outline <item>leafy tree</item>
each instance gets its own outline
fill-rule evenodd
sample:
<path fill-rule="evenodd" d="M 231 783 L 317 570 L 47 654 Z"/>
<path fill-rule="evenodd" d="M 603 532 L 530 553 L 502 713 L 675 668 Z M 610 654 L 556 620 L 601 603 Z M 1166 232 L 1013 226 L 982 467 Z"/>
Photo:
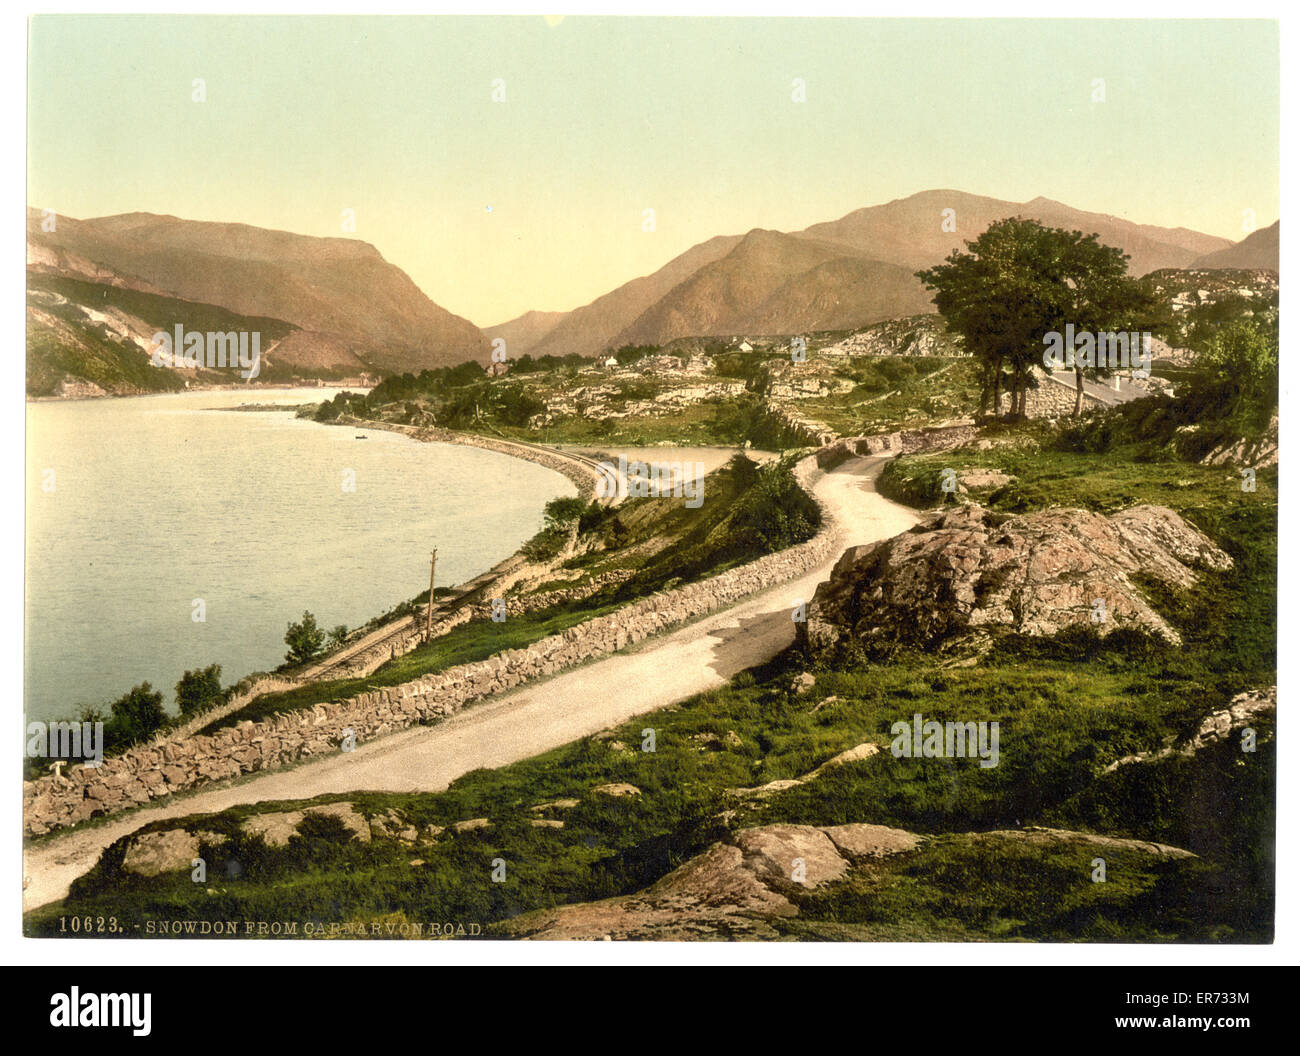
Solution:
<path fill-rule="evenodd" d="M 184 716 L 190 716 L 203 712 L 220 701 L 224 696 L 221 684 L 221 665 L 213 664 L 205 668 L 185 672 L 175 687 L 176 699 L 180 713 Z"/>
<path fill-rule="evenodd" d="M 1257 428 L 1263 425 L 1277 406 L 1278 394 L 1279 345 L 1276 333 L 1244 319 L 1227 324 L 1210 340 L 1207 349 L 1198 355 L 1194 365 L 1196 375 L 1192 388 L 1201 392 L 1213 392 L 1222 402 L 1226 417 L 1243 420 L 1245 426 Z"/>
<path fill-rule="evenodd" d="M 544 508 L 544 519 L 546 529 L 551 530 L 563 529 L 573 522 L 580 519 L 586 510 L 586 505 L 580 498 L 572 497 L 561 497 L 548 502 Z"/>
<path fill-rule="evenodd" d="M 1000 412 L 1003 381 L 1010 382 L 1010 414 L 1024 415 L 1029 389 L 1036 386 L 1035 369 L 1043 369 L 1044 335 L 1073 323 L 1077 330 L 1104 331 L 1124 329 L 1150 306 L 1136 281 L 1127 276 L 1127 257 L 1117 249 L 1100 244 L 1095 235 L 1046 227 L 1033 220 L 1010 218 L 993 223 L 978 238 L 967 243 L 968 252 L 953 251 L 944 264 L 915 273 L 935 293 L 935 306 L 980 362 L 984 373 L 981 412 L 992 402 L 995 414 Z M 1084 371 L 1099 372 L 1095 366 L 1077 368 L 1076 412 L 1080 403 Z"/>
<path fill-rule="evenodd" d="M 290 623 L 284 637 L 285 643 L 290 647 L 285 659 L 292 664 L 304 663 L 313 659 L 322 652 L 326 634 L 318 627 L 314 615 L 308 611 L 304 611 L 302 621 L 298 623 Z"/>
<path fill-rule="evenodd" d="M 129 743 L 146 739 L 164 725 L 167 717 L 163 705 L 162 694 L 153 690 L 149 682 L 145 681 L 111 704 L 111 717 L 112 733 L 106 738 L 115 743 Z"/>
<path fill-rule="evenodd" d="M 336 626 L 329 632 L 328 641 L 331 648 L 336 648 L 344 644 L 348 633 L 348 629 L 346 625 L 341 624 Z"/>

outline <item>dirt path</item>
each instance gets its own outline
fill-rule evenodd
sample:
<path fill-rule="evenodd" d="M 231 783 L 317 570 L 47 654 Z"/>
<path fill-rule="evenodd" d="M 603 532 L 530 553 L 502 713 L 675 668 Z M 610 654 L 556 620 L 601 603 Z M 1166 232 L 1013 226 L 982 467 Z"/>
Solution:
<path fill-rule="evenodd" d="M 54 839 L 26 853 L 24 875 L 31 878 L 23 897 L 26 910 L 64 897 L 71 881 L 88 870 L 106 846 L 146 823 L 165 818 L 219 811 L 237 804 L 364 790 L 436 792 L 472 769 L 499 767 L 530 757 L 722 684 L 739 671 L 771 658 L 794 640 L 792 610 L 799 601 L 809 601 L 845 547 L 892 537 L 917 523 L 915 513 L 876 494 L 874 483 L 887 458 L 853 458 L 819 480 L 814 489 L 837 518 L 844 545 L 833 548 L 833 558 L 797 579 L 757 594 L 732 607 L 642 644 L 636 651 L 620 653 L 476 704 L 434 727 L 416 727 L 359 746 L 353 753 L 337 755 L 286 771 L 272 771 Z"/>

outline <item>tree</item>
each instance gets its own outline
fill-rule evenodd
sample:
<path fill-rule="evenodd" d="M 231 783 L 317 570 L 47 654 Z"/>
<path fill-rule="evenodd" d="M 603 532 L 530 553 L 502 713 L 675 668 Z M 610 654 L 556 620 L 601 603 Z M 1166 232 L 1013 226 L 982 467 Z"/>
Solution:
<path fill-rule="evenodd" d="M 224 696 L 221 684 L 221 665 L 213 664 L 205 668 L 185 672 L 175 687 L 176 699 L 180 713 L 185 717 L 201 713 L 220 701 Z"/>
<path fill-rule="evenodd" d="M 285 657 L 290 664 L 303 663 L 312 660 L 322 652 L 326 634 L 318 628 L 314 615 L 308 611 L 304 611 L 302 621 L 298 623 L 290 623 L 283 639 L 290 648 Z"/>
<path fill-rule="evenodd" d="M 331 648 L 336 648 L 344 644 L 348 633 L 348 629 L 346 625 L 341 624 L 334 627 L 329 633 L 328 640 Z"/>
<path fill-rule="evenodd" d="M 1153 324 L 1157 306 L 1139 281 L 1129 276 L 1127 270 L 1128 257 L 1119 249 L 1101 244 L 1096 235 L 1083 236 L 1080 232 L 1053 231 L 1053 238 L 1059 244 L 1064 264 L 1058 331 L 1071 322 L 1078 331 L 1095 335 L 1125 332 Z M 1076 358 L 1075 364 L 1076 386 L 1075 417 L 1081 413 L 1084 377 L 1109 377 L 1115 364 L 1102 360 L 1102 350 L 1099 343 L 1096 348 L 1097 356 L 1091 366 Z M 1138 349 L 1130 346 L 1129 356 L 1137 355 Z"/>
<path fill-rule="evenodd" d="M 549 501 L 544 508 L 544 526 L 546 530 L 553 531 L 565 529 L 573 522 L 579 520 L 586 509 L 586 505 L 581 499 L 574 497 L 561 497 Z"/>
<path fill-rule="evenodd" d="M 1238 320 L 1228 324 L 1211 339 L 1206 349 L 1197 356 L 1194 365 L 1196 376 L 1192 386 L 1202 391 L 1213 390 L 1223 403 L 1225 417 L 1245 419 L 1247 424 L 1257 427 L 1265 423 L 1278 404 L 1278 334 L 1269 327 L 1259 327 L 1246 320 Z"/>
<path fill-rule="evenodd" d="M 113 732 L 111 739 L 114 743 L 129 743 L 146 739 L 166 723 L 166 713 L 163 707 L 162 694 L 153 690 L 149 682 L 145 681 L 111 704 Z"/>
<path fill-rule="evenodd" d="M 1101 245 L 1095 235 L 1046 227 L 1033 220 L 1010 218 L 996 222 L 967 245 L 968 252 L 953 251 L 944 264 L 915 273 L 935 293 L 934 304 L 982 365 L 984 373 L 980 409 L 984 414 L 991 398 L 994 414 L 1000 414 L 1003 380 L 1010 382 L 1010 414 L 1024 416 L 1029 390 L 1036 386 L 1035 370 L 1046 369 L 1042 360 L 1045 336 L 1072 323 L 1077 330 L 1108 331 L 1126 326 L 1149 305 L 1137 282 L 1127 277 L 1127 258 L 1120 250 Z M 1076 413 L 1080 406 L 1084 371 L 1097 371 L 1095 366 L 1077 366 Z"/>

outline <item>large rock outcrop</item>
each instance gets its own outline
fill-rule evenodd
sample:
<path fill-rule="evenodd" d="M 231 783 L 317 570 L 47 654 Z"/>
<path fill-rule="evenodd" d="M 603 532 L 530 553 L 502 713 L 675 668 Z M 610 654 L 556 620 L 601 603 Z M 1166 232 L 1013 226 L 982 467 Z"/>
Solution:
<path fill-rule="evenodd" d="M 854 862 L 878 859 L 915 849 L 922 839 L 909 832 L 877 825 L 853 824 L 826 827 L 782 824 L 739 830 L 726 841 L 716 843 L 645 890 L 634 895 L 524 914 L 499 928 L 505 937 L 539 939 L 646 939 L 676 941 L 708 939 L 754 939 L 778 937 L 770 920 L 797 916 L 797 908 L 788 896 L 800 889 L 810 890 L 843 878 Z"/>
<path fill-rule="evenodd" d="M 798 627 L 801 642 L 814 657 L 855 639 L 870 653 L 900 645 L 937 649 L 986 645 L 1002 633 L 1048 637 L 1074 625 L 1090 625 L 1103 637 L 1120 628 L 1137 628 L 1172 645 L 1181 637 L 1151 605 L 1138 584 L 1146 577 L 1178 591 L 1194 587 L 1198 571 L 1231 568 L 1231 558 L 1169 508 L 1142 505 L 1108 516 L 1078 509 L 1052 510 L 1014 517 L 970 505 L 933 514 L 910 531 L 879 543 L 846 551 L 809 606 L 806 622 Z"/>

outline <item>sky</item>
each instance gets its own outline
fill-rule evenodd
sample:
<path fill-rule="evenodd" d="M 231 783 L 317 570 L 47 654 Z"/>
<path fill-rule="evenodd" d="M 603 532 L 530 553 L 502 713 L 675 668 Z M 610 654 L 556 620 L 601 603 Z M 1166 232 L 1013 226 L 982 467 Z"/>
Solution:
<path fill-rule="evenodd" d="M 1041 196 L 1141 223 L 1187 227 L 1239 241 L 1246 209 L 1265 227 L 1279 211 L 1279 43 L 1274 21 L 1112 21 L 622 18 L 223 17 L 41 15 L 29 22 L 28 204 L 78 218 L 142 211 L 366 240 L 440 305 L 485 327 L 529 311 L 575 309 L 712 236 L 764 228 L 794 230 L 924 190 L 947 188 L 1020 202 Z"/>

